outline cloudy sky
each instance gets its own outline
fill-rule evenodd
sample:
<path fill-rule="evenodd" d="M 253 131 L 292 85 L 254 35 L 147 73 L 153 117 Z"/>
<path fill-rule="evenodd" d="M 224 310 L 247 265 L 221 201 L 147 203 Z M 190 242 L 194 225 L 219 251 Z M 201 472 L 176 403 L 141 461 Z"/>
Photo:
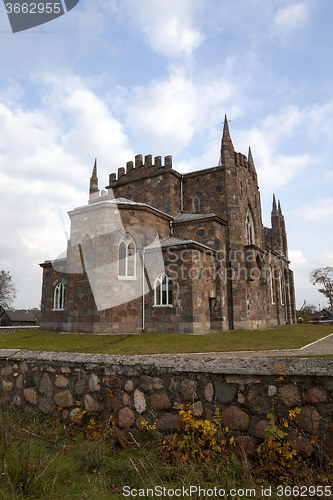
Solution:
<path fill-rule="evenodd" d="M 325 305 L 325 300 L 309 282 L 309 273 L 314 267 L 333 266 L 333 168 L 333 59 L 332 0 L 232 0 L 80 0 L 79 4 L 67 14 L 47 24 L 13 35 L 4 6 L 0 6 L 0 207 L 1 220 L 0 268 L 10 272 L 18 290 L 16 308 L 39 307 L 42 271 L 38 263 L 50 258 L 44 225 L 52 213 L 67 204 L 79 205 L 85 202 L 94 158 L 98 159 L 100 188 L 107 184 L 109 173 L 114 172 L 137 154 L 172 155 L 175 168 L 182 172 L 214 166 L 218 161 L 222 122 L 226 112 L 235 149 L 246 154 L 250 144 L 258 172 L 264 224 L 269 226 L 272 192 L 280 199 L 286 220 L 292 266 L 295 272 L 297 304 L 301 305 L 305 299 L 311 303 Z"/>

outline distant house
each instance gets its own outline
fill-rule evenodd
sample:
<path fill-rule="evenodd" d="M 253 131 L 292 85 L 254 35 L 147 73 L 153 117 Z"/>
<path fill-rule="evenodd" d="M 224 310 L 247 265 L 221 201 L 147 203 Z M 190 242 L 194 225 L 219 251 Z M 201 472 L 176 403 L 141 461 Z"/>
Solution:
<path fill-rule="evenodd" d="M 327 320 L 332 319 L 332 315 L 330 311 L 326 309 L 322 309 L 321 313 L 322 319 L 326 319 Z"/>
<path fill-rule="evenodd" d="M 37 325 L 37 321 L 35 315 L 31 311 L 23 310 L 16 310 L 4 309 L 0 307 L 0 326 L 33 326 Z"/>

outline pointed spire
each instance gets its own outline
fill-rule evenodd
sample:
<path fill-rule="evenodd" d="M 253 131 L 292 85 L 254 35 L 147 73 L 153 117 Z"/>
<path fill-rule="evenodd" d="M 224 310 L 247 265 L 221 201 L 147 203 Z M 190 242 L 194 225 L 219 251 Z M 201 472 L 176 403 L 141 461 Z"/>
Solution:
<path fill-rule="evenodd" d="M 254 163 L 252 155 L 251 149 L 249 146 L 248 157 L 248 164 L 252 166 L 250 167 L 254 167 Z"/>
<path fill-rule="evenodd" d="M 280 215 L 283 216 L 281 207 L 280 200 L 278 200 L 278 210 Z"/>
<path fill-rule="evenodd" d="M 94 167 L 93 168 L 92 175 L 90 179 L 90 189 L 89 191 L 90 195 L 94 193 L 99 192 L 98 184 L 97 169 L 97 159 L 95 159 Z"/>
<path fill-rule="evenodd" d="M 281 231 L 281 218 L 279 213 L 277 209 L 275 194 L 273 194 L 273 203 L 271 215 L 271 225 L 272 223 L 271 235 L 272 249 L 280 253 L 282 252 L 282 244 L 283 246 Z"/>
<path fill-rule="evenodd" d="M 220 164 L 222 165 L 226 165 L 226 163 L 230 161 L 234 162 L 234 149 L 229 130 L 227 117 L 225 114 L 225 117 L 222 137 L 221 146 Z"/>
<path fill-rule="evenodd" d="M 96 177 L 97 179 L 97 160 L 95 157 L 95 161 L 92 173 L 92 177 Z"/>
<path fill-rule="evenodd" d="M 228 123 L 227 116 L 225 115 L 224 125 L 223 129 L 222 144 L 224 143 L 228 143 L 228 142 L 232 144 L 231 138 L 230 135 Z"/>
<path fill-rule="evenodd" d="M 251 149 L 249 146 L 248 157 L 248 165 L 249 171 L 253 172 L 252 173 L 252 176 L 255 181 L 258 182 L 257 177 L 256 169 L 255 167 L 253 158 Z"/>

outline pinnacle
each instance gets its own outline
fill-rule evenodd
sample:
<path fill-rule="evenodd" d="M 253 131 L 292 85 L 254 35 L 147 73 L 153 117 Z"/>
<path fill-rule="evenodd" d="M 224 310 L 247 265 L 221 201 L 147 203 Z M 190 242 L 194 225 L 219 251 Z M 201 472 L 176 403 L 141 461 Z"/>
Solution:
<path fill-rule="evenodd" d="M 92 177 L 97 177 L 97 159 L 95 158 L 94 166 L 93 169 L 92 173 Z"/>
<path fill-rule="evenodd" d="M 252 155 L 251 149 L 249 146 L 248 157 L 248 161 L 249 165 L 253 166 L 254 168 L 254 163 Z"/>
<path fill-rule="evenodd" d="M 223 130 L 221 145 L 221 163 L 224 164 L 226 160 L 225 154 L 225 150 L 229 150 L 229 156 L 230 154 L 233 156 L 234 149 L 232 141 L 230 135 L 228 124 L 227 116 L 225 115 L 224 125 Z"/>
<path fill-rule="evenodd" d="M 281 207 L 280 200 L 278 200 L 278 210 L 280 215 L 282 216 L 282 211 Z"/>
<path fill-rule="evenodd" d="M 232 142 L 231 141 L 231 139 L 228 124 L 227 116 L 225 114 L 225 117 L 223 131 L 222 143 L 228 141 Z"/>
<path fill-rule="evenodd" d="M 273 202 L 272 211 L 277 211 L 277 207 L 276 203 L 275 194 L 273 194 Z"/>
<path fill-rule="evenodd" d="M 98 185 L 97 168 L 97 159 L 95 159 L 94 167 L 93 168 L 92 175 L 90 179 L 90 191 L 89 189 L 90 195 L 99 191 Z"/>

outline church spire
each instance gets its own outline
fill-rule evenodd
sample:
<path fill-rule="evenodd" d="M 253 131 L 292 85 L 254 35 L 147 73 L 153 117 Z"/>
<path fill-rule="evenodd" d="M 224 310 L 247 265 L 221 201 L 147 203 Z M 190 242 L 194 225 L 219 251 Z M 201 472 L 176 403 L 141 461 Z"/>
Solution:
<path fill-rule="evenodd" d="M 90 195 L 99 191 L 98 185 L 97 168 L 97 159 L 95 159 L 94 167 L 93 168 L 92 175 L 90 179 L 90 189 L 89 191 Z"/>
<path fill-rule="evenodd" d="M 227 161 L 231 159 L 234 161 L 234 149 L 233 144 L 231 139 L 228 124 L 227 117 L 225 114 L 225 117 L 222 137 L 221 146 L 220 164 L 222 165 L 226 165 Z"/>
<path fill-rule="evenodd" d="M 222 140 L 222 144 L 231 146 L 233 148 L 232 140 L 231 140 L 228 123 L 227 116 L 225 115 L 224 125 L 223 130 Z"/>
<path fill-rule="evenodd" d="M 277 211 L 277 207 L 276 203 L 275 194 L 273 194 L 273 201 L 272 208 L 272 212 L 276 212 Z"/>

